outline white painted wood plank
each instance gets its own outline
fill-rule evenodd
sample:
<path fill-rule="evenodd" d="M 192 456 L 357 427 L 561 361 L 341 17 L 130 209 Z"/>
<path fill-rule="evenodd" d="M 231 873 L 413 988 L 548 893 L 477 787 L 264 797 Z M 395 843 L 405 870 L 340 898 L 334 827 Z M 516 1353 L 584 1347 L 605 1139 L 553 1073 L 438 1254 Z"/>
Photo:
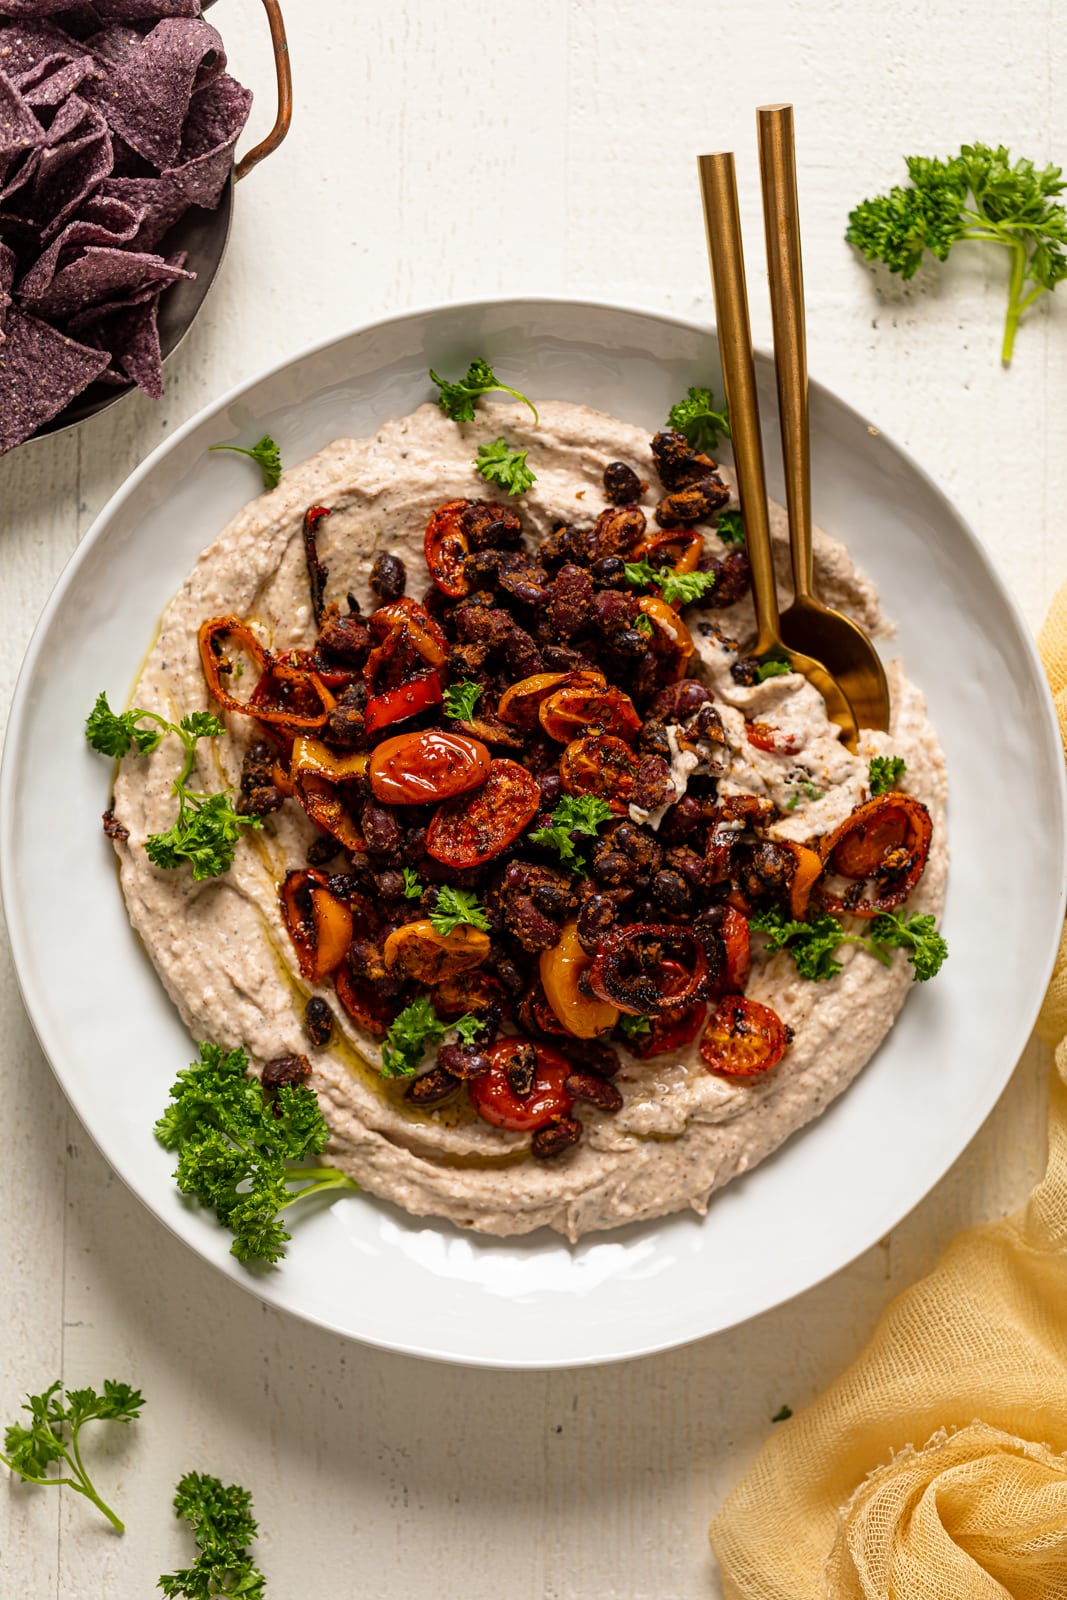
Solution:
<path fill-rule="evenodd" d="M 127 401 L 71 438 L 33 446 L 0 462 L 0 538 L 3 542 L 1 677 L 4 705 L 34 619 L 71 548 L 110 492 L 157 441 L 223 388 L 314 340 L 409 303 L 510 292 L 588 293 L 711 315 L 692 162 L 698 149 L 734 145 L 739 153 L 757 337 L 767 338 L 752 106 L 786 97 L 797 103 L 812 369 L 917 451 L 972 517 L 1034 623 L 1067 562 L 1060 508 L 1067 497 L 1067 300 L 1022 328 L 1011 373 L 994 359 L 1004 298 L 999 263 L 980 255 L 920 275 L 909 289 L 872 276 L 841 241 L 848 207 L 901 176 L 904 151 L 946 151 L 965 137 L 1003 138 L 1039 160 L 1067 152 L 1067 109 L 1052 91 L 1067 49 L 1038 0 L 976 0 L 965 36 L 954 13 L 914 0 L 855 7 L 840 0 L 724 0 L 712 14 L 696 0 L 556 0 L 534 7 L 290 1 L 297 112 L 289 143 L 240 189 L 231 248 L 205 313 L 170 368 L 163 402 Z M 26 1385 L 127 1375 L 149 1395 L 144 1422 L 116 1440 L 101 1429 L 92 1456 L 130 1527 L 120 1542 L 78 1501 L 4 1485 L 0 1497 L 0 1592 L 79 1597 L 150 1595 L 159 1572 L 191 1555 L 168 1504 L 177 1477 L 191 1465 L 248 1483 L 264 1526 L 262 1560 L 279 1600 L 318 1590 L 343 1595 L 592 1600 L 685 1600 L 715 1592 L 704 1527 L 711 1510 L 769 1431 L 775 1409 L 808 1401 L 861 1346 L 886 1300 L 929 1266 L 958 1228 L 1018 1204 L 1041 1167 L 1046 1059 L 1032 1045 L 985 1129 L 935 1191 L 890 1237 L 828 1283 L 738 1329 L 685 1350 L 616 1368 L 546 1376 L 468 1373 L 368 1352 L 264 1310 L 166 1236 L 109 1172 L 63 1104 L 34 1047 L 6 964 L 0 982 L 0 1095 L 12 1137 L 0 1175 L 5 1293 L 0 1299 L 0 1395 L 9 1416 Z M 256 130 L 269 126 L 270 61 L 255 0 L 229 0 L 217 13 L 237 73 L 260 86 Z M 1011 35 L 1011 59 L 988 40 Z"/>

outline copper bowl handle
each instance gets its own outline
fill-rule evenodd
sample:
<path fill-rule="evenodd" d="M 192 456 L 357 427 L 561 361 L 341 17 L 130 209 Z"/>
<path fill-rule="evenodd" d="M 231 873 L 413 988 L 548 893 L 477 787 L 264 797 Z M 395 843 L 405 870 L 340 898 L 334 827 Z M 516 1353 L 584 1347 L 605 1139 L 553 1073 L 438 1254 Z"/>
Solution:
<path fill-rule="evenodd" d="M 292 114 L 292 83 L 289 55 L 284 23 L 278 0 L 263 0 L 269 23 L 277 76 L 278 108 L 274 126 L 263 140 L 242 157 L 235 169 L 235 180 L 240 181 L 261 161 L 275 150 L 285 138 L 290 126 Z"/>

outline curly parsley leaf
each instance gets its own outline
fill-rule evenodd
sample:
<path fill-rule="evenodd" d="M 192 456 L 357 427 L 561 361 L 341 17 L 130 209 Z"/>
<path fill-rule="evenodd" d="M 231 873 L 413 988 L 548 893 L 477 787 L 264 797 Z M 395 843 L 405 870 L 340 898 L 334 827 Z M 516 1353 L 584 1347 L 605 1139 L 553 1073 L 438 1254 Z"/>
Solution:
<path fill-rule="evenodd" d="M 789 661 L 778 657 L 771 657 L 758 664 L 756 673 L 757 679 L 761 683 L 771 678 L 788 674 L 794 670 Z"/>
<path fill-rule="evenodd" d="M 199 1059 L 180 1073 L 170 1092 L 170 1102 L 155 1126 L 156 1137 L 165 1148 L 179 1154 L 175 1175 L 180 1191 L 195 1198 L 235 1235 L 230 1251 L 240 1260 L 279 1261 L 291 1236 L 279 1220 L 281 1211 L 312 1193 L 358 1188 L 338 1167 L 289 1164 L 322 1153 L 330 1134 L 313 1091 L 305 1085 L 283 1085 L 269 1102 L 257 1080 L 248 1075 L 248 1058 L 241 1048 L 227 1052 L 206 1040 L 199 1045 Z"/>
<path fill-rule="evenodd" d="M 65 1399 L 58 1379 L 40 1395 L 28 1395 L 22 1409 L 30 1415 L 29 1426 L 16 1422 L 6 1427 L 0 1461 L 24 1480 L 41 1485 L 67 1485 L 92 1502 L 121 1534 L 125 1525 L 100 1497 L 83 1465 L 78 1438 L 83 1424 L 95 1420 L 128 1423 L 138 1418 L 144 1403 L 143 1394 L 126 1383 L 106 1379 L 101 1393 L 90 1387 L 66 1390 Z M 49 1466 L 62 1462 L 57 1474 L 49 1473 Z"/>
<path fill-rule="evenodd" d="M 843 969 L 835 953 L 845 942 L 860 945 L 887 967 L 891 962 L 891 951 L 896 948 L 903 949 L 914 969 L 916 981 L 923 982 L 936 975 L 948 954 L 946 942 L 936 930 L 934 916 L 927 914 L 914 914 L 905 920 L 899 913 L 883 913 L 870 922 L 868 936 L 846 933 L 840 922 L 828 912 L 818 912 L 808 921 L 791 919 L 781 906 L 774 905 L 750 918 L 750 926 L 767 936 L 769 950 L 788 950 L 800 975 L 813 981 L 828 981 Z"/>
<path fill-rule="evenodd" d="M 470 680 L 464 680 L 446 688 L 443 694 L 442 710 L 445 716 L 452 719 L 470 721 L 474 714 L 475 708 L 484 691 L 484 685 Z"/>
<path fill-rule="evenodd" d="M 869 761 L 868 778 L 868 787 L 871 797 L 882 795 L 897 787 L 906 770 L 906 761 L 900 757 L 891 757 L 875 756 Z"/>
<path fill-rule="evenodd" d="M 438 405 L 446 416 L 458 422 L 474 420 L 476 399 L 483 394 L 497 391 L 507 393 L 527 406 L 533 415 L 536 424 L 539 420 L 537 410 L 531 401 L 520 392 L 501 382 L 485 359 L 476 359 L 471 362 L 464 377 L 454 382 L 441 378 L 430 368 L 429 377 L 439 388 Z"/>
<path fill-rule="evenodd" d="M 850 213 L 845 238 L 869 260 L 880 261 L 907 280 L 915 274 L 927 250 L 941 262 L 960 241 L 975 240 L 996 243 L 1008 250 L 1010 266 L 1008 300 L 1001 359 L 1010 364 L 1019 317 L 1044 293 L 1067 277 L 1067 209 L 1056 199 L 1065 189 L 1061 168 L 1051 165 L 1038 169 L 1026 158 L 1012 162 L 1008 148 L 977 143 L 962 146 L 959 155 L 947 158 L 905 157 L 910 183 L 862 202 Z"/>
<path fill-rule="evenodd" d="M 638 562 L 624 563 L 624 573 L 628 582 L 636 587 L 658 586 L 661 590 L 663 599 L 670 604 L 677 602 L 689 604 L 703 597 L 716 583 L 716 574 L 712 571 L 675 572 L 666 566 L 655 570 L 645 558 Z"/>
<path fill-rule="evenodd" d="M 196 882 L 220 875 L 231 868 L 241 828 L 262 828 L 262 818 L 236 812 L 227 790 L 211 794 L 198 793 L 187 786 L 196 761 L 196 747 L 201 739 L 219 737 L 226 729 L 214 714 L 202 711 L 189 713 L 177 725 L 153 712 L 135 708 L 122 713 L 112 712 L 105 694 L 101 692 L 85 723 L 86 740 L 101 753 L 121 759 L 133 747 L 140 754 L 150 754 L 169 733 L 180 738 L 186 757 L 171 790 L 178 799 L 178 815 L 169 830 L 148 836 L 144 846 L 150 862 L 163 869 L 173 870 L 188 861 Z M 152 726 L 140 726 L 146 719 Z"/>
<path fill-rule="evenodd" d="M 427 1049 L 441 1042 L 451 1030 L 464 1043 L 470 1043 L 482 1027 L 482 1020 L 468 1013 L 454 1022 L 446 1022 L 438 1017 L 428 997 L 420 996 L 402 1011 L 392 1023 L 383 1041 L 381 1074 L 383 1078 L 394 1079 L 413 1075 Z"/>
<path fill-rule="evenodd" d="M 651 638 L 654 631 L 652 623 L 649 617 L 642 612 L 636 619 L 634 624 L 636 631 L 640 632 Z"/>
<path fill-rule="evenodd" d="M 889 912 L 881 914 L 872 921 L 870 927 L 872 941 L 887 949 L 900 948 L 904 950 L 915 971 L 916 981 L 923 982 L 936 975 L 948 956 L 947 942 L 936 930 L 934 917 L 930 914 L 914 914 L 906 920 L 898 913 Z"/>
<path fill-rule="evenodd" d="M 668 417 L 668 425 L 683 433 L 693 448 L 699 451 L 708 451 L 715 448 L 722 436 L 729 437 L 730 430 L 725 403 L 721 410 L 715 409 L 713 392 L 708 388 L 690 386 L 686 398 L 671 407 Z"/>
<path fill-rule="evenodd" d="M 622 1014 L 617 1025 L 619 1031 L 631 1048 L 638 1046 L 650 1037 L 652 1032 L 652 1024 L 651 1019 L 645 1016 L 638 1016 Z"/>
<path fill-rule="evenodd" d="M 278 486 L 282 472 L 279 447 L 270 435 L 264 435 L 253 447 L 247 448 L 230 445 L 217 445 L 208 448 L 212 451 L 229 451 L 246 455 L 258 463 L 262 472 L 264 488 L 270 490 Z"/>
<path fill-rule="evenodd" d="M 587 861 L 575 850 L 572 835 L 596 837 L 599 828 L 613 816 L 610 805 L 597 795 L 564 796 L 550 815 L 549 825 L 530 834 L 530 842 L 554 849 L 558 852 L 561 865 L 570 866 L 573 872 L 585 874 Z"/>
<path fill-rule="evenodd" d="M 406 866 L 402 871 L 404 886 L 403 892 L 405 897 L 411 899 L 419 899 L 424 891 L 424 887 L 421 883 L 415 869 Z"/>
<path fill-rule="evenodd" d="M 251 1492 L 236 1484 L 226 1485 L 211 1475 L 188 1472 L 179 1480 L 174 1497 L 175 1514 L 190 1523 L 199 1552 L 193 1566 L 160 1576 L 158 1586 L 169 1600 L 212 1600 L 215 1596 L 236 1600 L 260 1600 L 265 1591 L 265 1577 L 254 1565 L 248 1547 L 258 1535 L 258 1524 L 252 1513 Z"/>
<path fill-rule="evenodd" d="M 720 512 L 716 525 L 715 530 L 721 540 L 728 545 L 740 546 L 745 544 L 745 539 L 742 515 L 740 510 L 729 509 Z"/>
<path fill-rule="evenodd" d="M 479 446 L 474 469 L 487 481 L 507 490 L 512 497 L 522 494 L 529 490 L 536 480 L 536 476 L 527 465 L 527 451 L 512 451 L 503 436 L 493 442 Z"/>
<path fill-rule="evenodd" d="M 470 926 L 483 931 L 488 931 L 490 924 L 485 911 L 474 892 L 459 890 L 447 884 L 438 889 L 435 905 L 429 914 L 429 919 L 436 932 L 446 936 L 460 926 Z"/>

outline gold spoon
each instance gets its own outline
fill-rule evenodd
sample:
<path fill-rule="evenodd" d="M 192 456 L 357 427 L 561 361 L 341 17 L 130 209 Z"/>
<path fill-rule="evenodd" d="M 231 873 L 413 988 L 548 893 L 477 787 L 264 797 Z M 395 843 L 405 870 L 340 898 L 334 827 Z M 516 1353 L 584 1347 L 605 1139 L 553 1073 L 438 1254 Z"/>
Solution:
<path fill-rule="evenodd" d="M 813 592 L 813 573 L 808 388 L 803 284 L 797 196 L 792 105 L 761 106 L 757 112 L 764 214 L 781 437 L 789 521 L 794 600 L 779 620 L 783 636 L 790 645 L 805 651 L 816 650 L 849 699 L 859 726 L 888 730 L 890 708 L 887 681 L 880 658 L 865 631 L 847 615 L 822 603 Z"/>
<path fill-rule="evenodd" d="M 698 162 L 713 283 L 719 343 L 729 415 L 736 475 L 755 599 L 757 637 L 753 653 L 762 660 L 787 660 L 791 669 L 805 676 L 824 698 L 830 719 L 840 727 L 845 744 L 854 750 L 858 729 L 849 701 L 833 677 L 819 661 L 786 645 L 781 635 L 769 526 L 766 489 L 733 154 L 721 152 L 698 157 Z"/>

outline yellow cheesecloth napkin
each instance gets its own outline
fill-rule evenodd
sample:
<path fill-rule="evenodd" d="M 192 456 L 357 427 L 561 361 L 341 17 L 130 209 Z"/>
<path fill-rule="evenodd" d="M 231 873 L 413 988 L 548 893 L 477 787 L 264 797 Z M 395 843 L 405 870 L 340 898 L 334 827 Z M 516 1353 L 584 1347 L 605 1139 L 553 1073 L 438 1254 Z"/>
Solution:
<path fill-rule="evenodd" d="M 1049 1157 L 1044 1177 L 1020 1213 L 959 1236 L 930 1274 L 894 1299 L 883 1315 L 867 1348 L 816 1402 L 778 1429 L 716 1516 L 710 1535 L 730 1600 L 1067 1600 L 1067 1079 L 1067 933 L 1038 1022 L 1038 1033 L 1056 1047 L 1049 1113 Z M 1038 641 L 1067 747 L 1067 585 L 1058 593 Z"/>

